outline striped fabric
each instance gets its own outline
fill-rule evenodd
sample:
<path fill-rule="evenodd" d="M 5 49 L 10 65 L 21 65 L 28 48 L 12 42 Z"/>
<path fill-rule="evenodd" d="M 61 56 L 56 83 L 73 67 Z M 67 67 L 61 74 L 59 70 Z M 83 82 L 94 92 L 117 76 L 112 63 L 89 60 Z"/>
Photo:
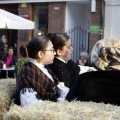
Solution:
<path fill-rule="evenodd" d="M 47 76 L 47 75 L 44 74 L 38 67 L 33 64 L 29 62 L 26 62 L 24 66 L 17 78 L 16 93 L 16 103 L 19 104 L 20 104 L 20 92 L 22 89 L 24 93 L 27 90 L 24 88 L 31 88 L 37 92 L 37 97 L 38 99 L 47 100 L 56 101 L 58 96 L 57 92 L 57 88 L 58 80 L 53 74 L 51 74 L 54 80 L 54 84 Z M 49 70 L 47 70 L 50 72 L 53 72 Z"/>

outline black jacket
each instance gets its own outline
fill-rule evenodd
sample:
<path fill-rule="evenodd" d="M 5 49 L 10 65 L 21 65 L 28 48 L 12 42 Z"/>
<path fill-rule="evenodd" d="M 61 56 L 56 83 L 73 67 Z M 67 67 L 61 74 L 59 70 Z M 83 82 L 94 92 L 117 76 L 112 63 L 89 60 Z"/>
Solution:
<path fill-rule="evenodd" d="M 100 102 L 109 103 L 113 104 L 120 105 L 120 76 L 120 71 L 92 71 L 94 72 L 89 72 L 81 74 L 78 78 L 74 84 L 71 88 L 66 98 L 69 101 L 76 99 L 82 101 L 89 101 Z"/>
<path fill-rule="evenodd" d="M 76 63 L 71 60 L 69 60 L 67 64 L 60 60 L 56 58 L 55 58 L 53 63 L 49 65 L 48 65 L 54 73 L 59 80 L 60 82 L 64 82 L 65 86 L 69 87 L 70 88 L 78 76 L 80 71 L 80 69 L 77 64 L 78 63 Z"/>

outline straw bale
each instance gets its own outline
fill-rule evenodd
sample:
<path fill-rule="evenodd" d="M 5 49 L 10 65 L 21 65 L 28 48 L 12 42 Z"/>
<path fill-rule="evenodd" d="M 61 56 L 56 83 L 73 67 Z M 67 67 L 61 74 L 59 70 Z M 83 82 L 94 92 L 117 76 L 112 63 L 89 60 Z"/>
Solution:
<path fill-rule="evenodd" d="M 14 94 L 15 90 L 15 79 L 0 79 L 0 120 L 4 119 L 1 117 L 3 117 L 3 113 L 9 109 L 11 102 L 11 100 Z"/>
<path fill-rule="evenodd" d="M 6 120 L 120 120 L 120 107 L 108 104 L 101 103 L 87 102 L 73 101 L 75 102 L 68 102 L 66 101 L 57 103 L 48 101 L 44 101 L 44 102 L 38 104 L 25 107 L 22 108 L 22 107 L 15 105 L 11 106 L 9 111 L 5 113 L 4 114 L 3 119 Z"/>

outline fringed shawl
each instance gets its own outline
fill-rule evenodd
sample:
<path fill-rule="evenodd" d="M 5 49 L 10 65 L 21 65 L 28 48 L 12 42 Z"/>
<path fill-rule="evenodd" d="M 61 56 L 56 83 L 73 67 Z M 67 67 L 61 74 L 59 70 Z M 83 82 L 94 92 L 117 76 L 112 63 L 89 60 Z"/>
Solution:
<path fill-rule="evenodd" d="M 30 90 L 32 90 L 28 88 L 31 88 L 37 92 L 37 95 L 36 95 L 38 99 L 47 100 L 56 101 L 58 96 L 57 91 L 58 89 L 57 88 L 58 80 L 54 75 L 51 70 L 48 70 L 48 72 L 52 72 L 49 74 L 51 74 L 54 80 L 54 84 L 37 66 L 36 66 L 33 64 L 29 62 L 26 62 L 24 66 L 17 78 L 16 85 L 16 103 L 19 104 L 20 104 L 20 92 L 22 89 L 24 93 L 26 87 L 27 88 Z M 49 69 L 48 67 L 47 69 Z"/>

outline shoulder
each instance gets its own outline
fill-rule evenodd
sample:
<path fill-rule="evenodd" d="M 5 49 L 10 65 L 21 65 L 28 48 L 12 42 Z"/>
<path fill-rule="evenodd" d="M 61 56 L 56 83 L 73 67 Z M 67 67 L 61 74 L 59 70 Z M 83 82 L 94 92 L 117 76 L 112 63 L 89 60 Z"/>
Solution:
<path fill-rule="evenodd" d="M 80 69 L 80 66 L 79 68 L 78 64 L 71 60 L 69 60 L 67 64 L 67 65 L 73 69 L 74 70 L 78 71 L 79 73 Z"/>
<path fill-rule="evenodd" d="M 103 80 L 104 81 L 106 79 L 110 80 L 111 79 L 116 80 L 114 79 L 119 79 L 119 77 L 118 77 L 120 73 L 120 71 L 105 71 L 99 70 L 101 71 L 93 71 L 84 73 L 80 75 L 79 76 L 79 77 L 84 79 L 84 77 L 87 81 L 87 77 L 90 81 L 90 79 L 95 80 Z"/>
<path fill-rule="evenodd" d="M 29 72 L 33 72 L 30 74 L 35 74 L 33 73 L 38 74 L 39 74 L 43 73 L 41 69 L 32 63 L 31 62 L 27 62 L 23 65 L 25 66 L 24 69 L 25 70 Z"/>
<path fill-rule="evenodd" d="M 14 54 L 12 58 L 16 61 L 18 61 L 18 59 Z"/>
<path fill-rule="evenodd" d="M 36 71 L 36 69 L 35 65 L 29 62 L 26 62 L 21 64 L 21 60 L 20 62 L 17 62 L 16 67 L 16 68 L 20 68 L 18 67 L 22 66 L 21 72 L 19 73 L 21 73 L 20 76 L 29 76 L 35 73 L 37 70 L 38 72 L 38 68 Z M 23 66 L 24 66 L 24 67 L 23 68 Z"/>
<path fill-rule="evenodd" d="M 4 56 L 3 56 L 2 60 L 3 58 L 3 60 L 7 58 L 9 56 L 6 55 Z"/>
<path fill-rule="evenodd" d="M 72 60 L 70 60 L 67 62 L 68 65 L 77 66 L 79 65 Z"/>
<path fill-rule="evenodd" d="M 58 68 L 63 67 L 67 66 L 65 65 L 67 64 L 62 61 L 56 58 L 55 58 L 52 64 L 48 65 L 53 68 L 53 67 Z"/>

